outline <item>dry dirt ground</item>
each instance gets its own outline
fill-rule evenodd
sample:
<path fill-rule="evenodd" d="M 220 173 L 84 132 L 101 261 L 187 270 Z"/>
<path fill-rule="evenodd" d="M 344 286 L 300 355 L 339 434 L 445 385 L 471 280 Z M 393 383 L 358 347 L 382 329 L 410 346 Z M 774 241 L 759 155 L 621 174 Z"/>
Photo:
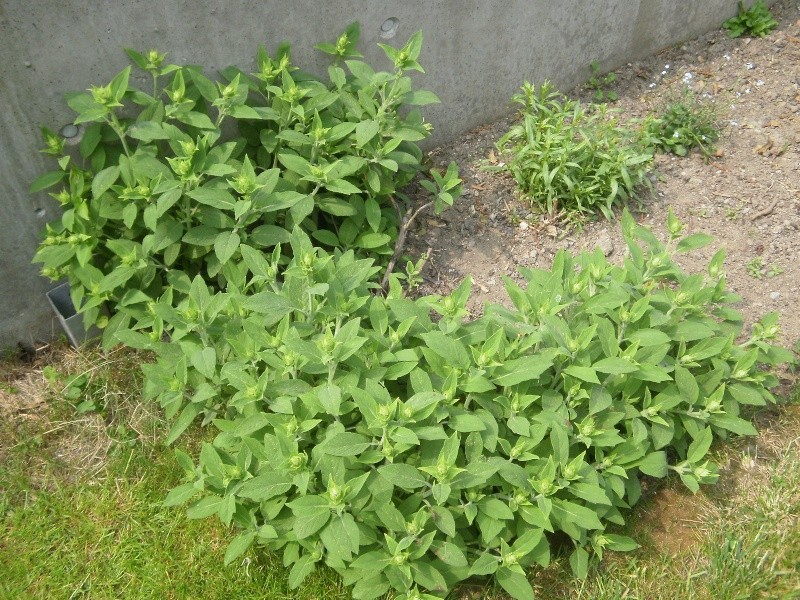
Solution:
<path fill-rule="evenodd" d="M 782 0 L 771 8 L 780 26 L 765 38 L 729 39 L 722 29 L 617 70 L 617 81 L 609 88 L 617 92 L 623 117 L 640 118 L 663 107 L 666 98 L 689 86 L 702 101 L 714 103 L 722 131 L 715 156 L 708 160 L 698 153 L 683 158 L 657 154 L 655 163 L 653 195 L 645 194 L 641 223 L 652 225 L 658 237 L 664 238 L 668 206 L 687 226 L 687 233 L 706 232 L 716 237 L 715 243 L 680 260 L 687 272 L 703 271 L 709 259 L 720 247 L 727 250 L 726 270 L 730 289 L 744 298 L 738 306 L 749 323 L 769 311 L 781 312 L 782 344 L 789 346 L 800 340 L 800 321 L 797 317 L 800 300 L 800 127 L 800 3 L 796 0 Z M 453 209 L 436 218 L 422 219 L 411 237 L 410 250 L 418 256 L 430 247 L 433 253 L 425 268 L 422 293 L 445 293 L 469 274 L 475 280 L 470 309 L 479 314 L 485 302 L 507 303 L 501 276 L 516 278 L 518 266 L 548 268 L 556 251 L 563 248 L 574 252 L 601 247 L 613 261 L 621 261 L 625 250 L 618 223 L 600 220 L 572 229 L 532 212 L 529 201 L 518 197 L 511 175 L 484 170 L 487 163 L 501 160 L 494 143 L 512 124 L 514 117 L 469 132 L 454 143 L 431 152 L 435 164 L 445 165 L 454 159 L 460 167 L 464 193 Z M 590 101 L 592 90 L 578 89 L 570 94 Z"/>

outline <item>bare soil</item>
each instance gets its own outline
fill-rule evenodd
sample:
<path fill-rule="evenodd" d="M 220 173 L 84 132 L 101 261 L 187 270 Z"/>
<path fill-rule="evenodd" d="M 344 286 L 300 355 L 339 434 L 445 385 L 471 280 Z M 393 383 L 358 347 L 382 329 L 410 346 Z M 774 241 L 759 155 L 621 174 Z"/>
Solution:
<path fill-rule="evenodd" d="M 696 152 L 685 158 L 657 154 L 653 175 L 654 193 L 644 195 L 641 223 L 652 225 L 657 236 L 665 237 L 666 213 L 670 206 L 687 226 L 687 233 L 705 232 L 713 235 L 717 241 L 703 249 L 680 258 L 686 272 L 701 272 L 719 247 L 727 251 L 726 270 L 730 289 L 744 298 L 738 306 L 749 324 L 770 310 L 781 312 L 781 343 L 788 346 L 800 340 L 800 320 L 796 319 L 800 302 L 800 70 L 800 3 L 796 0 L 780 0 L 771 9 L 780 26 L 767 37 L 730 39 L 722 29 L 619 69 L 612 88 L 620 96 L 615 105 L 630 119 L 662 110 L 665 100 L 688 85 L 702 101 L 715 104 L 722 132 L 715 155 L 707 159 Z M 464 193 L 453 208 L 439 217 L 422 218 L 410 237 L 409 252 L 418 256 L 431 247 L 433 253 L 425 268 L 421 293 L 446 293 L 470 274 L 475 282 L 470 307 L 474 315 L 482 313 L 484 303 L 507 303 L 502 276 L 519 280 L 518 267 L 548 268 L 557 249 L 576 252 L 599 247 L 616 262 L 622 259 L 625 250 L 618 223 L 600 219 L 579 229 L 532 210 L 530 200 L 519 197 L 510 174 L 486 171 L 485 166 L 499 161 L 495 141 L 510 128 L 514 116 L 469 132 L 450 145 L 431 152 L 435 164 L 444 166 L 454 159 L 460 167 Z M 594 92 L 580 88 L 570 93 L 588 102 Z"/>

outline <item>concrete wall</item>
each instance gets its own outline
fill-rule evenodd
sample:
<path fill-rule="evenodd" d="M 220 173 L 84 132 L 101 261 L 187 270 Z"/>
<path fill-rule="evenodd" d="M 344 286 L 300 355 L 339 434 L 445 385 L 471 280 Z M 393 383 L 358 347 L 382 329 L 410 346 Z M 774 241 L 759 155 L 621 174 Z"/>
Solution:
<path fill-rule="evenodd" d="M 292 41 L 294 62 L 312 71 L 325 72 L 325 56 L 312 50 L 314 43 L 331 40 L 353 19 L 362 22 L 362 50 L 373 65 L 390 67 L 377 45 L 382 23 L 392 16 L 399 21 L 397 36 L 388 42 L 400 46 L 415 30 L 423 29 L 425 40 L 420 61 L 428 73 L 418 80 L 420 86 L 438 94 L 443 104 L 426 108 L 426 116 L 436 129 L 434 143 L 446 142 L 461 132 L 508 113 L 508 100 L 524 79 L 539 82 L 548 77 L 564 90 L 587 78 L 589 61 L 597 59 L 607 70 L 720 26 L 722 21 L 736 13 L 737 0 L 561 0 L 431 0 L 427 2 L 375 0 L 282 1 L 144 0 L 1 0 L 0 5 L 0 124 L 4 149 L 0 155 L 0 343 L 0 348 L 51 336 L 55 330 L 43 292 L 54 285 L 39 276 L 30 262 L 44 224 L 57 216 L 55 205 L 44 193 L 32 198 L 26 189 L 39 173 L 54 168 L 40 153 L 39 126 L 43 124 L 57 130 L 73 117 L 62 99 L 62 93 L 105 83 L 128 63 L 122 47 L 167 51 L 172 62 L 203 64 L 209 73 L 232 64 L 254 71 L 256 47 L 262 43 L 271 51 L 283 39 Z"/>

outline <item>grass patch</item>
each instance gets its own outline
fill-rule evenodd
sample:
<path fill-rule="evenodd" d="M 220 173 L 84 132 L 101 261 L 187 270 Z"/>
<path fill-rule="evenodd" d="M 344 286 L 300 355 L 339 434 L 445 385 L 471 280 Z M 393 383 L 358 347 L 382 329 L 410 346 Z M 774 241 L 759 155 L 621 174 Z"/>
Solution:
<path fill-rule="evenodd" d="M 171 451 L 158 444 L 168 429 L 159 416 L 139 401 L 139 356 L 133 353 L 76 353 L 62 348 L 46 360 L 61 378 L 46 380 L 43 364 L 2 366 L 2 408 L 5 412 L 0 427 L 0 598 L 212 598 L 223 597 L 284 599 L 349 598 L 348 592 L 333 572 L 320 569 L 299 590 L 289 590 L 286 570 L 277 556 L 254 550 L 226 569 L 222 560 L 232 532 L 215 520 L 187 520 L 184 511 L 161 506 L 165 494 L 182 476 Z M 628 533 L 643 545 L 639 551 L 625 554 L 610 553 L 584 582 L 572 578 L 566 559 L 556 559 L 550 567 L 533 573 L 531 579 L 540 599 L 673 599 L 800 598 L 800 449 L 800 407 L 795 403 L 758 414 L 760 437 L 738 439 L 715 452 L 723 474 L 718 485 L 693 496 L 676 482 L 654 492 L 633 514 Z M 507 596 L 492 584 L 463 586 L 452 598 L 501 600 Z M 82 373 L 91 373 L 83 397 L 68 399 L 62 382 Z M 77 417 L 74 407 L 91 396 L 99 409 Z M 195 431 L 186 443 L 197 443 L 203 434 Z M 117 436 L 120 425 L 130 434 Z"/>

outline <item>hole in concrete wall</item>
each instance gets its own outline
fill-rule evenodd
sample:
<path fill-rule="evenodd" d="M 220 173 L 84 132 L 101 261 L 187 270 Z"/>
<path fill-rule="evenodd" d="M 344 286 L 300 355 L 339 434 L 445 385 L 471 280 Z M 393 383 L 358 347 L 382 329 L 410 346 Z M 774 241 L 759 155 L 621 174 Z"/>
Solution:
<path fill-rule="evenodd" d="M 384 39 L 390 39 L 394 37 L 397 33 L 399 26 L 399 19 L 394 17 L 390 17 L 383 22 L 380 28 L 380 37 Z"/>
<path fill-rule="evenodd" d="M 46 209 L 42 208 L 35 208 L 34 210 L 37 217 L 40 218 L 44 218 L 46 215 Z"/>
<path fill-rule="evenodd" d="M 83 125 L 67 124 L 62 127 L 59 133 L 65 140 L 68 145 L 76 145 L 81 141 L 84 130 Z"/>

